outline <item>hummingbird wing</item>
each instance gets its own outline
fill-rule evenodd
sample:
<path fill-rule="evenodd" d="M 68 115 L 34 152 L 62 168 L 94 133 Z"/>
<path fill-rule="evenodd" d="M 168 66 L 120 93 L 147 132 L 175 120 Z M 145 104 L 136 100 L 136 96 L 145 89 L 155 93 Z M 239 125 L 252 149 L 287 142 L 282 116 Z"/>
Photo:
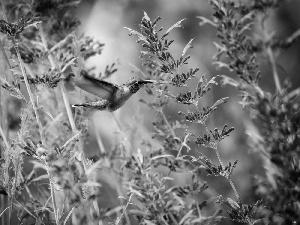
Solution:
<path fill-rule="evenodd" d="M 80 77 L 79 78 L 75 78 L 75 85 L 82 89 L 83 90 L 88 92 L 103 99 L 107 99 L 108 100 L 119 88 L 118 86 L 108 82 L 94 78 L 82 72 Z"/>

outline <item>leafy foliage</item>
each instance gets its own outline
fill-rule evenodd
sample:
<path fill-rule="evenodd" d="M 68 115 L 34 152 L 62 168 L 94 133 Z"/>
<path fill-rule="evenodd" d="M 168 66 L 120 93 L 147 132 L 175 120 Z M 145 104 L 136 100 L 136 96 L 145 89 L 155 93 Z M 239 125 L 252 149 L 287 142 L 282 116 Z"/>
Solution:
<path fill-rule="evenodd" d="M 229 215 L 233 221 L 236 221 L 241 223 L 250 224 L 255 224 L 259 222 L 260 222 L 260 220 L 256 220 L 252 221 L 250 219 L 256 212 L 258 209 L 262 204 L 262 200 L 257 201 L 255 204 L 239 204 L 229 198 L 226 199 L 220 196 L 218 200 L 220 203 L 221 204 L 225 204 L 227 205 L 231 208 L 228 212 Z"/>
<path fill-rule="evenodd" d="M 169 177 L 163 177 L 157 180 L 159 186 L 154 188 L 152 183 L 147 181 L 153 179 L 152 174 L 147 173 L 149 163 L 144 156 L 140 162 L 140 166 L 143 166 L 144 171 L 139 172 L 139 177 L 144 175 L 148 178 L 143 180 L 143 184 L 135 183 L 135 181 L 140 182 L 141 178 L 132 180 L 130 184 L 129 195 L 136 195 L 140 202 L 147 207 L 153 204 L 153 209 L 147 208 L 146 213 L 138 211 L 139 218 L 147 224 L 155 224 L 163 222 L 169 223 L 192 224 L 201 223 L 205 224 L 218 221 L 222 217 L 216 216 L 221 212 L 217 210 L 213 216 L 205 216 L 200 213 L 201 209 L 197 207 L 198 214 L 198 218 L 194 217 L 193 207 L 200 204 L 195 201 L 188 205 L 184 202 L 183 198 L 195 196 L 208 188 L 206 183 L 200 185 L 196 180 L 202 169 L 206 169 L 210 174 L 221 175 L 228 179 L 237 163 L 231 164 L 223 168 L 214 166 L 210 160 L 200 153 L 200 157 L 196 158 L 189 155 L 182 155 L 182 149 L 185 148 L 189 151 L 191 148 L 188 143 L 194 135 L 184 123 L 177 121 L 174 123 L 169 122 L 164 114 L 163 110 L 168 104 L 171 99 L 181 104 L 190 105 L 194 105 L 197 111 L 185 113 L 179 112 L 188 122 L 203 124 L 207 130 L 206 121 L 209 116 L 220 104 L 225 103 L 227 98 L 223 98 L 219 100 L 212 106 L 204 107 L 202 112 L 198 108 L 198 102 L 211 88 L 212 84 L 217 85 L 215 76 L 208 81 L 202 76 L 199 81 L 196 89 L 193 93 L 190 91 L 174 96 L 166 85 L 161 85 L 156 93 L 148 87 L 145 92 L 155 100 L 150 102 L 140 100 L 151 108 L 158 112 L 156 120 L 153 124 L 155 129 L 155 133 L 153 137 L 163 142 L 163 148 L 160 155 L 157 155 L 151 159 L 156 161 L 155 166 L 164 166 L 169 168 L 170 172 L 185 172 L 189 171 L 192 175 L 193 186 L 172 187 L 165 193 L 164 179 L 169 180 Z M 195 77 L 195 73 L 200 69 L 190 69 L 188 73 L 180 71 L 181 67 L 188 63 L 189 56 L 184 56 L 191 45 L 192 40 L 186 45 L 180 58 L 176 60 L 169 50 L 169 46 L 175 41 L 166 39 L 172 29 L 178 27 L 182 27 L 182 20 L 176 23 L 164 33 L 160 37 L 163 27 L 157 30 L 156 27 L 159 17 L 152 22 L 148 15 L 144 11 L 144 16 L 139 26 L 141 31 L 139 32 L 129 28 L 129 35 L 135 34 L 138 38 L 137 43 L 142 42 L 142 47 L 146 48 L 146 51 L 141 51 L 141 57 L 144 61 L 143 65 L 146 67 L 146 74 L 144 74 L 147 78 L 167 81 L 176 88 L 183 86 L 188 87 L 187 82 Z M 208 134 L 204 134 L 204 139 L 200 136 L 194 139 L 194 143 L 215 149 L 221 164 L 223 165 L 217 149 L 217 144 L 231 132 L 233 128 L 228 129 L 226 124 L 220 132 L 216 129 Z M 177 130 L 185 129 L 185 136 L 181 138 L 177 136 Z M 173 150 L 178 152 L 176 157 L 166 153 Z M 151 189 L 156 190 L 153 196 L 146 197 Z M 169 193 L 175 194 L 176 198 L 171 201 Z M 192 166 L 192 171 L 185 167 L 188 165 Z M 139 163 L 136 163 L 132 168 L 138 168 Z M 203 166 L 194 165 L 193 162 L 199 163 Z M 154 209 L 161 209 L 157 212 L 152 210 Z M 178 200 L 181 204 L 180 208 L 177 202 Z M 180 216 L 185 215 L 180 221 Z M 148 191 L 144 192 L 146 186 Z M 158 173 L 153 175 L 157 177 Z M 234 186 L 230 179 L 230 183 Z"/>
<path fill-rule="evenodd" d="M 26 15 L 20 18 L 14 22 L 12 23 L 8 23 L 8 22 L 4 20 L 0 20 L 0 32 L 4 33 L 5 34 L 10 38 L 17 39 L 19 36 L 21 32 L 30 27 L 35 26 L 39 23 L 40 23 L 39 19 L 30 13 L 27 13 Z"/>
<path fill-rule="evenodd" d="M 152 21 L 145 11 L 139 26 L 139 31 L 129 28 L 129 35 L 137 35 L 137 41 L 143 49 L 140 56 L 143 68 L 137 70 L 146 78 L 157 81 L 145 86 L 147 98 L 139 100 L 154 111 L 152 141 L 144 141 L 139 144 L 132 143 L 135 133 L 129 138 L 128 132 L 119 127 L 119 141 L 108 153 L 103 148 L 100 137 L 96 135 L 101 153 L 93 159 L 85 158 L 84 147 L 89 140 L 89 120 L 85 109 L 71 110 L 66 89 L 73 79 L 85 71 L 100 79 L 108 78 L 117 72 L 117 62 L 107 65 L 101 74 L 94 74 L 94 68 L 86 68 L 86 60 L 103 52 L 104 43 L 77 32 L 81 21 L 70 13 L 80 2 L 74 0 L 36 1 L 10 0 L 4 5 L 0 5 L 3 9 L 3 18 L 0 22 L 0 31 L 8 41 L 1 44 L 7 69 L 0 77 L 0 83 L 5 92 L 25 103 L 21 114 L 19 131 L 8 136 L 9 132 L 0 124 L 1 145 L 0 174 L 0 193 L 8 197 L 7 210 L 0 213 L 7 216 L 11 225 L 13 215 L 18 215 L 19 222 L 25 224 L 65 224 L 71 220 L 75 224 L 102 223 L 107 220 L 115 224 L 129 224 L 133 221 L 142 224 L 221 224 L 225 218 L 221 209 L 214 207 L 213 203 L 227 206 L 230 220 L 248 224 L 291 224 L 299 221 L 298 199 L 299 195 L 299 105 L 296 100 L 300 90 L 291 91 L 288 83 L 281 89 L 274 55 L 291 46 L 298 39 L 299 31 L 284 39 L 280 39 L 264 30 L 266 36 L 253 38 L 252 26 L 260 19 L 259 15 L 267 16 L 267 11 L 280 6 L 284 1 L 261 1 L 237 2 L 233 0 L 211 0 L 213 11 L 213 21 L 200 16 L 202 26 L 205 22 L 214 26 L 220 41 L 216 43 L 217 51 L 213 58 L 217 68 L 226 68 L 238 75 L 237 80 L 224 75 L 208 78 L 198 74 L 199 68 L 188 68 L 191 56 L 186 53 L 192 49 L 193 38 L 186 44 L 180 56 L 176 57 L 170 48 L 174 40 L 168 38 L 173 29 L 183 27 L 185 19 L 180 20 L 165 31 L 161 28 L 157 29 L 160 17 Z M 220 153 L 219 145 L 234 129 L 222 124 L 219 128 L 210 128 L 207 122 L 213 114 L 229 97 L 218 98 L 213 104 L 199 107 L 199 102 L 203 100 L 212 88 L 217 86 L 219 77 L 222 83 L 234 86 L 241 92 L 243 108 L 250 110 L 261 131 L 249 142 L 253 149 L 259 149 L 275 170 L 269 177 L 256 179 L 257 194 L 265 199 L 251 204 L 245 204 L 234 185 L 232 175 L 238 165 L 237 160 L 224 163 Z M 259 55 L 268 55 L 277 89 L 275 95 L 264 91 L 259 85 L 261 73 L 258 60 Z M 213 189 L 205 179 L 205 175 L 224 178 L 230 185 L 235 195 L 236 200 L 216 194 L 207 194 L 208 190 Z M 109 177 L 116 188 L 109 188 L 111 194 L 120 198 L 115 205 L 109 205 L 101 200 L 105 194 L 105 182 L 98 178 L 103 173 Z M 186 108 L 186 112 L 178 111 L 179 119 L 170 119 L 166 113 L 170 103 Z M 218 159 L 217 164 L 201 152 L 203 148 L 212 148 Z M 185 176 L 185 183 L 179 185 L 174 178 L 173 174 Z M 204 128 L 197 133 L 190 131 L 197 126 Z M 191 81 L 197 83 L 195 90 L 190 90 Z M 34 165 L 28 170 L 23 169 L 25 164 Z"/>

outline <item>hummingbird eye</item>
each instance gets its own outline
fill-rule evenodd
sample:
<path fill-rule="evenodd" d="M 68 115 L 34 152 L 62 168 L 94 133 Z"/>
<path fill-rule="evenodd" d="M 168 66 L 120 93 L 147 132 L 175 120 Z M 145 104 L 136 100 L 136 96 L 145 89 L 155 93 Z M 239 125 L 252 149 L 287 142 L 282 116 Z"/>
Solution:
<path fill-rule="evenodd" d="M 129 87 L 129 88 L 132 93 L 136 93 L 140 88 L 142 85 L 142 84 L 137 81 L 134 81 Z"/>

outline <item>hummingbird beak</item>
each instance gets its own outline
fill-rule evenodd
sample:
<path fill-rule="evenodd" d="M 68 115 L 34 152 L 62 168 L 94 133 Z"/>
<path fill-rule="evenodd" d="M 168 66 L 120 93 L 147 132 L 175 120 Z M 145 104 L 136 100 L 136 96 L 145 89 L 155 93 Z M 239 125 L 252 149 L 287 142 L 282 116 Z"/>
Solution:
<path fill-rule="evenodd" d="M 142 80 L 143 84 L 150 84 L 148 83 L 155 84 L 168 84 L 170 83 L 166 81 L 162 81 L 150 80 L 143 80 L 143 82 Z"/>

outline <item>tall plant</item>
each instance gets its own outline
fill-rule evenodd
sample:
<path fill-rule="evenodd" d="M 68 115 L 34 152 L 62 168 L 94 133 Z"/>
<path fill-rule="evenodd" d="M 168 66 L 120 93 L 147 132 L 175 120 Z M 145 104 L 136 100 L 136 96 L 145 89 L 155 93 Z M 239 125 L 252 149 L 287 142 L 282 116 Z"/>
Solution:
<path fill-rule="evenodd" d="M 265 224 L 295 224 L 300 223 L 299 191 L 300 183 L 299 177 L 300 173 L 299 134 L 299 104 L 297 100 L 300 90 L 299 88 L 291 90 L 291 84 L 288 80 L 282 85 L 276 60 L 279 55 L 296 41 L 300 34 L 300 29 L 284 39 L 279 39 L 274 31 L 271 32 L 267 30 L 266 22 L 271 11 L 281 6 L 286 1 L 252 1 L 244 2 L 212 0 L 211 4 L 213 8 L 213 20 L 201 17 L 201 25 L 208 23 L 216 28 L 218 37 L 220 41 L 216 43 L 217 52 L 213 57 L 218 68 L 226 68 L 236 73 L 239 79 L 223 76 L 223 84 L 235 86 L 241 92 L 242 98 L 241 105 L 251 112 L 252 118 L 257 127 L 257 133 L 249 131 L 249 143 L 252 150 L 261 154 L 264 159 L 266 171 L 266 176 L 257 178 L 256 193 L 264 199 L 266 207 L 264 220 Z M 269 62 L 272 69 L 272 75 L 276 89 L 273 93 L 267 92 L 260 87 L 259 81 L 261 76 L 269 76 L 260 72 L 260 63 L 257 56 L 265 56 Z M 255 24 L 260 24 L 263 32 L 262 36 L 258 34 L 252 35 Z"/>

